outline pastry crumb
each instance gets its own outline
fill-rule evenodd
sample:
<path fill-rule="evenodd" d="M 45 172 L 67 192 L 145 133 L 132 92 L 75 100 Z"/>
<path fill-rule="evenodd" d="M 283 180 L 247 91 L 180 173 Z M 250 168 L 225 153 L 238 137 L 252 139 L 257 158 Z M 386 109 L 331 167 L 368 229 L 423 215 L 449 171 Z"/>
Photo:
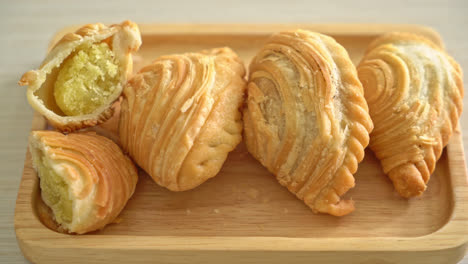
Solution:
<path fill-rule="evenodd" d="M 284 208 L 283 211 L 284 214 L 288 214 L 289 210 L 286 208 Z"/>
<path fill-rule="evenodd" d="M 191 214 L 191 210 L 190 209 L 186 209 L 186 215 L 190 215 Z"/>
<path fill-rule="evenodd" d="M 217 214 L 221 211 L 219 209 L 215 209 L 212 211 L 216 214 Z"/>

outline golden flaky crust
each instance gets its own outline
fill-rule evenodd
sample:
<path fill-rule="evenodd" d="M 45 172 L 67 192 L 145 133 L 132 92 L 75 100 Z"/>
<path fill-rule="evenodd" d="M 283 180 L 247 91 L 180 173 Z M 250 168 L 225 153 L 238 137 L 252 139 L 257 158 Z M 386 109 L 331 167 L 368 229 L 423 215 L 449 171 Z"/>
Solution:
<path fill-rule="evenodd" d="M 113 142 L 105 137 L 99 136 L 92 132 L 80 133 L 73 133 L 66 135 L 53 131 L 32 131 L 30 137 L 29 142 L 34 168 L 38 170 L 39 163 L 47 160 L 48 165 L 54 168 L 55 172 L 61 175 L 69 187 L 73 203 L 73 220 L 69 223 L 61 223 L 61 228 L 68 232 L 81 234 L 100 229 L 114 220 L 122 210 L 134 192 L 138 178 L 137 170 L 130 159 L 124 155 L 118 146 Z"/>
<path fill-rule="evenodd" d="M 146 171 L 159 184 L 175 192 L 194 188 L 218 173 L 229 152 L 233 150 L 241 140 L 242 123 L 239 108 L 242 103 L 245 89 L 244 68 L 238 56 L 229 48 L 222 48 L 196 53 L 189 53 L 178 55 L 163 56 L 144 68 L 130 80 L 124 89 L 119 128 L 121 143 L 138 165 Z"/>
<path fill-rule="evenodd" d="M 390 33 L 375 40 L 369 47 L 358 68 L 359 77 L 364 87 L 366 98 L 375 128 L 371 135 L 370 147 L 381 162 L 384 171 L 393 182 L 396 190 L 404 197 L 410 197 L 422 194 L 441 154 L 449 139 L 462 111 L 462 101 L 463 93 L 462 72 L 460 66 L 438 46 L 423 37 L 407 33 Z"/>
<path fill-rule="evenodd" d="M 61 131 L 68 132 L 96 125 L 102 123 L 108 119 L 113 115 L 112 103 L 117 100 L 121 93 L 124 85 L 127 79 L 132 72 L 132 59 L 131 54 L 139 49 L 141 42 L 141 36 L 137 25 L 130 21 L 124 21 L 122 24 L 114 25 L 108 27 L 100 23 L 86 25 L 79 29 L 74 33 L 66 34 L 50 51 L 38 70 L 33 70 L 25 73 L 19 82 L 20 85 L 28 85 L 27 94 L 28 101 L 35 110 L 46 117 L 53 126 Z M 54 85 L 58 72 L 63 61 L 79 46 L 85 43 L 97 43 L 103 41 L 109 44 L 119 63 L 120 71 L 119 85 L 109 97 L 108 102 L 97 109 L 91 114 L 75 116 L 68 116 L 64 115 L 57 105 L 54 98 Z"/>
<path fill-rule="evenodd" d="M 331 37 L 303 30 L 274 34 L 253 60 L 250 66 L 247 107 L 244 111 L 245 140 L 249 152 L 274 174 L 280 183 L 302 200 L 314 211 L 340 216 L 350 213 L 354 210 L 353 200 L 340 200 L 340 196 L 354 186 L 354 179 L 353 175 L 364 156 L 364 149 L 368 143 L 372 124 L 364 98 L 361 84 L 358 79 L 356 70 L 344 48 Z"/>

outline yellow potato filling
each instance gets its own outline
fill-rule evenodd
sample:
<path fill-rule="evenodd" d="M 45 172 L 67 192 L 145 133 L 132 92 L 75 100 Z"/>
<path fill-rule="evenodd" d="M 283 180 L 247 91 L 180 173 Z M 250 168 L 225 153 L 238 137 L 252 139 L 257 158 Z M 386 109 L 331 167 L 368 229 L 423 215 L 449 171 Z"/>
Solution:
<path fill-rule="evenodd" d="M 98 108 L 107 102 L 109 97 L 112 95 L 119 81 L 119 68 L 116 60 L 115 55 L 108 45 L 104 42 L 95 44 L 84 44 L 78 47 L 74 53 L 65 60 L 58 74 L 54 89 L 54 96 L 57 104 L 64 114 L 68 116 L 83 115 L 92 113 Z"/>
<path fill-rule="evenodd" d="M 48 206 L 53 210 L 55 218 L 58 223 L 71 223 L 73 215 L 72 201 L 69 195 L 69 187 L 62 177 L 60 176 L 43 161 L 45 160 L 40 160 L 38 166 L 40 178 L 40 186 L 42 194 L 43 199 Z"/>

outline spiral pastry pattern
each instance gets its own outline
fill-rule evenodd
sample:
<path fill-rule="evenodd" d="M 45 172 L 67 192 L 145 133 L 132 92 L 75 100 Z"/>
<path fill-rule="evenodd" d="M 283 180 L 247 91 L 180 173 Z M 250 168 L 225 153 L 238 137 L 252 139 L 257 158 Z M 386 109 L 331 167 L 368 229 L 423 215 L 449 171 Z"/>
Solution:
<path fill-rule="evenodd" d="M 463 85 L 461 67 L 442 49 L 423 37 L 408 33 L 398 33 L 394 32 L 383 36 L 375 40 L 369 47 L 358 67 L 358 74 L 365 91 L 365 97 L 368 103 L 371 117 L 375 125 L 371 137 L 370 146 L 382 164 L 383 170 L 389 176 L 400 195 L 407 198 L 420 195 L 425 191 L 426 186 L 440 156 L 458 122 L 462 109 Z"/>
<path fill-rule="evenodd" d="M 354 202 L 350 200 L 340 200 L 340 197 L 355 185 L 353 174 L 357 171 L 358 163 L 364 158 L 364 150 L 369 140 L 369 133 L 373 127 L 368 111 L 361 84 L 358 79 L 356 70 L 345 49 L 332 38 L 324 35 L 303 30 L 274 34 L 257 54 L 250 66 L 247 106 L 244 111 L 245 140 L 249 152 L 276 176 L 279 183 L 286 187 L 314 211 L 339 216 L 346 215 L 354 210 Z"/>
<path fill-rule="evenodd" d="M 114 220 L 122 210 L 134 192 L 138 178 L 137 170 L 131 161 L 114 142 L 93 132 L 64 134 L 53 131 L 33 131 L 30 136 L 29 143 L 34 167 L 38 173 L 40 179 L 41 195 L 44 201 L 52 210 L 55 220 L 64 231 L 81 234 L 100 229 Z"/>
<path fill-rule="evenodd" d="M 245 88 L 244 74 L 245 70 L 238 56 L 228 48 L 220 48 L 202 52 L 163 56 L 144 68 L 130 80 L 124 90 L 124 97 L 121 108 L 120 135 L 122 145 L 140 167 L 144 169 L 158 184 L 174 191 L 181 191 L 194 188 L 218 173 L 229 152 L 233 150 L 241 140 L 242 124 L 241 113 L 239 108 L 242 104 Z"/>

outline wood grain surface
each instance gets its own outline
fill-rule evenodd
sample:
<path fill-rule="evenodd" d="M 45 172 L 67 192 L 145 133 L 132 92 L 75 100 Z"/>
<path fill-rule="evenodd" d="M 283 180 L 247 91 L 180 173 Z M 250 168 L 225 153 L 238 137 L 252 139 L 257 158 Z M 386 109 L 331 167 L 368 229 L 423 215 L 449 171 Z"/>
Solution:
<path fill-rule="evenodd" d="M 221 4 L 215 0 L 185 1 L 127 1 L 119 0 L 106 2 L 85 0 L 71 2 L 54 0 L 45 2 L 39 1 L 0 1 L 0 50 L 2 57 L 0 61 L 0 125 L 3 129 L 0 133 L 0 171 L 0 263 L 23 263 L 27 262 L 20 252 L 16 242 L 13 225 L 14 208 L 26 151 L 27 137 L 31 124 L 33 113 L 26 101 L 24 88 L 15 85 L 22 73 L 39 65 L 44 56 L 51 37 L 60 29 L 69 25 L 95 22 L 114 23 L 128 18 L 140 23 L 370 23 L 423 24 L 434 28 L 441 33 L 448 51 L 461 65 L 464 70 L 468 69 L 468 34 L 460 34 L 468 24 L 468 2 L 463 0 L 447 1 L 371 1 L 367 0 L 306 2 L 293 0 L 289 1 L 234 1 Z M 465 153 L 468 146 L 468 120 L 465 112 L 460 120 L 464 138 Z M 181 258 L 191 259 L 190 253 L 184 254 L 178 253 Z M 302 254 L 295 254 L 299 258 L 303 258 Z M 467 106 L 467 96 L 463 102 Z"/>

